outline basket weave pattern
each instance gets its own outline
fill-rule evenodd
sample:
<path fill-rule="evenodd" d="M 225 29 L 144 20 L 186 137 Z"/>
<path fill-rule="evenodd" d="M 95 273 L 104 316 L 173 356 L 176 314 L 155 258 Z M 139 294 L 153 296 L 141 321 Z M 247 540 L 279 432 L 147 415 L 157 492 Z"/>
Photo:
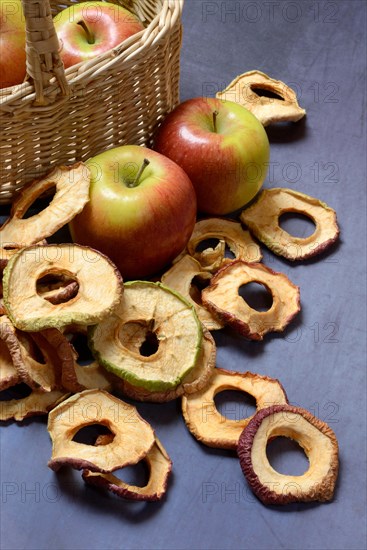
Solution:
<path fill-rule="evenodd" d="M 145 30 L 129 38 L 118 47 L 103 54 L 88 62 L 75 65 L 64 72 L 58 60 L 57 52 L 40 56 L 34 48 L 30 48 L 38 64 L 34 63 L 27 46 L 27 66 L 29 78 L 27 82 L 0 91 L 0 203 L 10 203 L 15 192 L 28 182 L 47 173 L 53 165 L 73 163 L 78 160 L 84 160 L 106 149 L 127 143 L 142 145 L 147 145 L 159 121 L 179 102 L 179 60 L 182 32 L 180 19 L 184 0 L 109 0 L 122 5 L 137 15 L 144 22 Z M 76 2 L 66 0 L 60 3 L 50 1 L 52 15 Z M 48 0 L 23 0 L 24 4 L 31 3 L 41 6 L 43 12 L 35 16 L 41 18 Z M 50 31 L 46 29 L 46 41 L 52 42 L 53 24 Z M 53 62 L 54 70 L 49 69 Z"/>

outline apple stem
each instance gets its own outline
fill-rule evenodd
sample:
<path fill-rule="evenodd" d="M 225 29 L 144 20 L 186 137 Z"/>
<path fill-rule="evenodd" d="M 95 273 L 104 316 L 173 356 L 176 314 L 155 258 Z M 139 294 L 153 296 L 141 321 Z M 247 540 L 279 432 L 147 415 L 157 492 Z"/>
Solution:
<path fill-rule="evenodd" d="M 83 19 L 77 22 L 77 24 L 81 26 L 83 29 L 85 31 L 88 44 L 94 44 L 95 42 L 94 37 L 90 30 Z"/>
<path fill-rule="evenodd" d="M 137 186 L 139 185 L 139 181 L 145 169 L 150 163 L 150 162 L 148 159 L 144 158 L 142 165 L 141 165 L 135 178 L 135 179 L 127 186 L 132 188 Z"/>
<path fill-rule="evenodd" d="M 213 122 L 214 132 L 217 133 L 217 125 L 216 123 L 218 114 L 219 114 L 217 110 L 216 109 L 213 113 Z"/>

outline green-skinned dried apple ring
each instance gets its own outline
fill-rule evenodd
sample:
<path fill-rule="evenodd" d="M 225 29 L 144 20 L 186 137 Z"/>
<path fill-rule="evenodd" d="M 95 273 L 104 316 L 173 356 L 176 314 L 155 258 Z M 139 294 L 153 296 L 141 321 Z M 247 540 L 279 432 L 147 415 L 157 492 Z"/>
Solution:
<path fill-rule="evenodd" d="M 338 472 L 338 444 L 335 434 L 328 425 L 304 409 L 288 405 L 276 405 L 259 411 L 253 418 L 240 436 L 237 450 L 242 470 L 252 490 L 261 501 L 266 504 L 285 504 L 293 502 L 322 501 L 327 501 L 332 499 Z M 270 439 L 279 436 L 287 437 L 296 441 L 303 449 L 309 461 L 309 469 L 302 475 L 295 476 L 281 474 L 274 470 L 268 460 L 266 453 L 267 444 Z"/>
<path fill-rule="evenodd" d="M 115 310 L 99 324 L 91 328 L 89 339 L 90 347 L 98 360 L 105 368 L 133 385 L 142 387 L 150 391 L 163 391 L 176 388 L 190 371 L 195 367 L 200 350 L 202 335 L 202 326 L 192 305 L 177 293 L 160 283 L 141 281 L 125 282 L 123 298 Z M 154 351 L 143 354 L 144 345 L 150 341 L 155 346 Z"/>
<path fill-rule="evenodd" d="M 321 253 L 335 242 L 340 234 L 335 211 L 323 202 L 310 196 L 289 189 L 279 188 L 262 190 L 258 201 L 242 212 L 240 218 L 257 238 L 276 254 L 293 261 L 306 259 Z M 313 221 L 316 227 L 314 233 L 306 238 L 294 237 L 280 227 L 279 220 L 282 214 L 291 212 L 305 215 Z"/>
<path fill-rule="evenodd" d="M 167 402 L 187 394 L 192 394 L 205 388 L 210 383 L 213 372 L 215 368 L 216 358 L 216 346 L 213 338 L 209 331 L 204 329 L 200 352 L 195 366 L 176 388 L 163 391 L 151 391 L 138 386 L 135 386 L 125 380 L 116 377 L 115 387 L 127 396 L 135 400 L 153 402 Z"/>
<path fill-rule="evenodd" d="M 88 470 L 83 470 L 83 478 L 87 483 L 104 488 L 123 498 L 139 501 L 156 501 L 161 499 L 166 492 L 168 479 L 172 469 L 172 462 L 159 440 L 155 437 L 155 442 L 152 448 L 143 459 L 146 462 L 149 469 L 149 482 L 143 487 L 129 485 L 111 473 L 105 474 L 95 473 Z"/>
<path fill-rule="evenodd" d="M 192 291 L 197 289 L 192 283 L 196 277 L 204 280 L 210 280 L 211 276 L 208 272 L 203 271 L 198 261 L 191 256 L 186 254 L 171 267 L 162 277 L 162 283 L 178 292 L 193 305 L 197 313 L 199 319 L 208 330 L 218 330 L 223 328 L 223 324 L 218 321 L 207 309 L 200 305 L 201 294 L 198 288 L 197 290 L 198 297 L 196 302 L 192 297 Z"/>
<path fill-rule="evenodd" d="M 49 414 L 48 427 L 53 446 L 51 459 L 48 464 L 50 468 L 57 471 L 62 465 L 68 465 L 78 469 L 88 469 L 105 473 L 139 462 L 149 451 L 153 445 L 155 440 L 154 433 L 151 427 L 138 413 L 135 407 L 121 400 L 102 390 L 94 389 L 84 391 L 72 396 L 58 406 Z M 114 439 L 105 445 L 95 446 L 73 441 L 74 437 L 82 427 L 97 424 L 105 426 L 114 434 Z"/>
<path fill-rule="evenodd" d="M 299 288 L 290 281 L 284 274 L 276 272 L 262 264 L 248 264 L 240 260 L 227 265 L 216 273 L 211 280 L 210 285 L 202 291 L 203 304 L 222 321 L 231 326 L 246 338 L 254 340 L 262 340 L 265 334 L 272 331 L 281 332 L 288 325 L 300 309 L 300 297 Z M 240 287 L 249 283 L 258 283 L 262 285 L 271 293 L 273 302 L 269 310 L 265 311 L 257 311 L 249 306 L 239 293 Z"/>
<path fill-rule="evenodd" d="M 252 238 L 249 231 L 243 229 L 240 223 L 230 220 L 219 218 L 207 218 L 196 223 L 193 233 L 188 243 L 187 248 L 188 253 L 199 262 L 203 270 L 210 271 L 214 271 L 233 260 L 225 257 L 225 245 L 227 244 L 229 248 L 234 255 L 234 259 L 241 259 L 247 262 L 259 262 L 262 257 L 261 252 L 259 247 Z M 215 249 L 207 249 L 201 252 L 197 251 L 198 245 L 202 242 L 211 239 L 218 239 L 219 243 Z M 213 262 L 213 253 L 217 252 L 217 253 Z"/>
<path fill-rule="evenodd" d="M 272 78 L 260 71 L 255 70 L 244 73 L 233 80 L 225 90 L 216 94 L 217 98 L 222 99 L 230 100 L 240 104 L 255 115 L 264 126 L 274 123 L 283 122 L 295 122 L 304 117 L 306 113 L 305 109 L 301 108 L 298 103 L 296 92 L 283 82 Z M 264 90 L 280 96 L 279 98 L 273 97 L 268 97 L 258 94 L 256 90 Z"/>
<path fill-rule="evenodd" d="M 85 164 L 80 162 L 71 166 L 61 166 L 54 169 L 50 174 L 39 180 L 32 182 L 22 189 L 13 203 L 11 213 L 9 218 L 0 229 L 0 238 L 1 246 L 11 245 L 21 247 L 25 247 L 36 243 L 47 237 L 52 235 L 59 229 L 65 225 L 80 212 L 89 200 L 90 172 Z M 56 191 L 51 203 L 43 210 L 31 217 L 23 219 L 24 215 L 37 198 L 47 191 L 55 187 Z"/>
<path fill-rule="evenodd" d="M 121 276 L 113 263 L 104 255 L 87 247 L 74 244 L 61 244 L 59 245 L 35 246 L 22 249 L 11 258 L 4 270 L 3 284 L 4 304 L 7 312 L 14 325 L 21 330 L 36 332 L 48 328 L 59 328 L 74 323 L 89 325 L 99 322 L 103 317 L 109 314 L 120 300 L 123 289 Z M 37 281 L 49 274 L 60 275 L 66 275 L 78 281 L 79 289 L 77 295 L 67 302 L 54 305 L 37 293 Z"/>
<path fill-rule="evenodd" d="M 14 399 L 6 401 L 0 401 L 0 421 L 7 421 L 12 419 L 17 421 L 21 421 L 32 416 L 45 415 L 52 409 L 57 406 L 60 402 L 68 397 L 69 393 L 56 390 L 49 392 L 44 392 L 40 390 L 33 390 L 31 394 L 26 397 L 19 399 Z"/>
<path fill-rule="evenodd" d="M 240 435 L 253 416 L 232 420 L 222 415 L 215 406 L 214 398 L 218 393 L 228 390 L 242 391 L 253 396 L 256 400 L 257 410 L 275 404 L 288 402 L 286 394 L 282 386 L 278 380 L 255 374 L 250 372 L 240 373 L 216 368 L 214 372 L 208 387 L 201 391 L 192 395 L 187 395 L 182 398 L 182 411 L 187 427 L 196 439 L 208 446 L 226 449 L 236 449 Z"/>

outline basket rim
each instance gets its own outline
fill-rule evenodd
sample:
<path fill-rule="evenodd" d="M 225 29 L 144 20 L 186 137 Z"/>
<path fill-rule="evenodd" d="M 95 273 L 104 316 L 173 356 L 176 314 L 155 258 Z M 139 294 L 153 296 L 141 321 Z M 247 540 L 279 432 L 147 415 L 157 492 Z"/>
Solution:
<path fill-rule="evenodd" d="M 74 65 L 65 70 L 65 77 L 71 90 L 82 81 L 84 84 L 107 69 L 111 70 L 113 66 L 123 61 L 132 62 L 143 52 L 165 36 L 175 25 L 182 13 L 184 0 L 162 0 L 162 8 L 145 29 L 135 34 L 113 48 L 95 56 L 95 58 Z M 19 108 L 22 103 L 32 103 L 36 97 L 34 85 L 28 81 L 9 87 L 0 89 L 0 112 L 13 112 L 13 103 Z M 54 76 L 44 91 L 45 96 L 49 96 L 61 90 Z M 56 106 L 59 101 L 65 101 L 65 96 L 61 96 L 53 102 L 52 106 Z M 48 110 L 50 106 L 37 106 L 36 110 Z"/>

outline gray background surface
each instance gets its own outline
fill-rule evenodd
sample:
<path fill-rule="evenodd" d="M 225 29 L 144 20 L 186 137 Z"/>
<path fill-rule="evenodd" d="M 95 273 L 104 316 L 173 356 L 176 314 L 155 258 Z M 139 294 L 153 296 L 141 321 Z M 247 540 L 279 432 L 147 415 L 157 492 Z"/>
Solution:
<path fill-rule="evenodd" d="M 297 124 L 270 129 L 271 166 L 265 187 L 284 186 L 318 197 L 336 209 L 341 228 L 341 241 L 320 258 L 294 265 L 264 250 L 264 262 L 275 270 L 282 271 L 301 288 L 302 312 L 284 334 L 266 337 L 263 343 L 248 342 L 227 329 L 216 335 L 219 367 L 242 371 L 248 370 L 281 379 L 292 403 L 305 407 L 330 424 L 339 439 L 341 470 L 333 503 L 265 507 L 253 497 L 241 472 L 235 453 L 205 448 L 190 436 L 181 417 L 179 401 L 162 405 L 138 404 L 140 413 L 151 422 L 175 464 L 166 499 L 160 503 L 130 503 L 85 487 L 78 472 L 64 470 L 57 475 L 46 467 L 52 449 L 44 420 L 8 424 L 0 429 L 1 549 L 163 548 L 239 549 L 366 549 L 366 363 L 365 358 L 366 326 L 366 245 L 366 133 L 365 129 L 366 3 L 358 0 L 342 1 L 214 1 L 186 0 L 184 11 L 184 37 L 182 53 L 181 99 L 207 94 L 212 96 L 240 73 L 256 68 L 295 87 L 301 103 L 307 110 L 307 119 Z M 282 444 L 272 450 L 272 461 L 279 469 L 301 471 L 306 461 L 293 445 Z M 222 412 L 234 419 L 252 410 L 249 403 L 235 399 L 222 401 Z M 307 226 L 296 220 L 287 226 L 295 231 L 307 231 Z"/>

